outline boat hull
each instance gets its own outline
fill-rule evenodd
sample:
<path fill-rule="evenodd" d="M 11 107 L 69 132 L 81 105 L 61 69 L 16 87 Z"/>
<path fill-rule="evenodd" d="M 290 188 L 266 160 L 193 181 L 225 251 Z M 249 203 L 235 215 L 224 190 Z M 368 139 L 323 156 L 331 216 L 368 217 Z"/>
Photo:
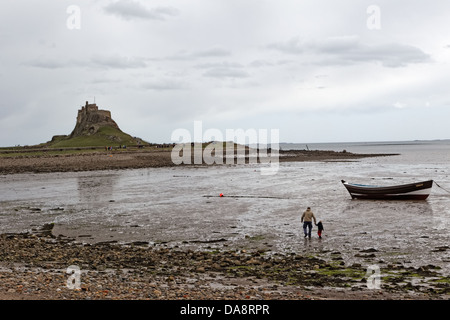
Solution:
<path fill-rule="evenodd" d="M 344 181 L 342 181 L 348 191 L 353 199 L 370 199 L 393 200 L 426 200 L 432 191 L 433 180 L 426 181 L 402 185 L 381 187 L 379 186 L 371 186 L 355 184 L 350 184 Z"/>

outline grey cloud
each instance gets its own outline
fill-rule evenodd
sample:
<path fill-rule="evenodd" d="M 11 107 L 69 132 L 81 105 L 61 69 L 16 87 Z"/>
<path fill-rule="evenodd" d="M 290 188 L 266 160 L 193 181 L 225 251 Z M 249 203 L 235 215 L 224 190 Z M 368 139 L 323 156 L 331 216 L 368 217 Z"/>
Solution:
<path fill-rule="evenodd" d="M 222 68 L 233 69 L 239 68 L 243 68 L 243 65 L 233 62 L 222 62 L 220 63 L 208 63 L 198 64 L 197 67 L 201 69 Z"/>
<path fill-rule="evenodd" d="M 67 63 L 60 61 L 52 59 L 41 58 L 37 58 L 23 63 L 23 65 L 39 68 L 48 69 L 57 69 L 67 67 Z"/>
<path fill-rule="evenodd" d="M 285 65 L 293 62 L 291 61 L 293 60 L 279 60 L 275 61 L 263 60 L 255 60 L 250 63 L 249 64 L 250 67 L 258 68 L 267 67 L 273 67 Z"/>
<path fill-rule="evenodd" d="M 95 78 L 91 80 L 90 83 L 95 84 L 110 84 L 119 83 L 122 81 L 118 79 L 99 78 L 98 78 Z"/>
<path fill-rule="evenodd" d="M 263 60 L 253 60 L 249 65 L 249 66 L 258 68 L 261 67 L 271 67 L 275 65 L 274 63 L 269 61 Z"/>
<path fill-rule="evenodd" d="M 387 67 L 402 67 L 412 63 L 423 63 L 431 61 L 431 57 L 420 49 L 416 47 L 408 45 L 396 43 L 382 44 L 364 44 L 357 36 L 346 36 L 342 37 L 328 38 L 324 40 L 303 40 L 297 37 L 285 42 L 270 44 L 268 48 L 277 50 L 284 53 L 289 54 L 309 56 L 313 63 L 336 65 L 354 64 L 364 62 L 378 62 Z"/>
<path fill-rule="evenodd" d="M 193 60 L 198 58 L 215 57 L 219 57 L 230 56 L 231 52 L 223 48 L 218 47 L 214 47 L 208 49 L 192 51 L 185 51 L 179 52 L 171 56 L 167 57 L 167 59 L 172 60 Z"/>
<path fill-rule="evenodd" d="M 49 69 L 56 69 L 76 67 L 87 67 L 104 68 L 121 69 L 142 68 L 146 67 L 146 59 L 139 57 L 129 57 L 117 55 L 96 55 L 84 60 L 80 59 L 73 59 L 67 60 L 59 58 L 41 57 L 22 63 L 25 65 L 38 68 Z"/>
<path fill-rule="evenodd" d="M 142 68 L 146 67 L 146 63 L 144 58 L 134 57 L 130 57 L 115 55 L 105 56 L 93 56 L 89 62 L 93 66 L 111 68 L 119 69 L 138 68 Z"/>
<path fill-rule="evenodd" d="M 243 66 L 241 64 L 233 62 L 223 62 L 219 63 L 206 63 L 197 65 L 197 68 L 202 69 L 208 70 L 202 74 L 207 77 L 220 78 L 244 78 L 249 77 L 249 74 L 245 71 Z"/>
<path fill-rule="evenodd" d="M 245 71 L 233 68 L 217 67 L 219 68 L 213 68 L 202 74 L 207 77 L 222 78 L 244 78 L 249 77 L 249 74 Z"/>
<path fill-rule="evenodd" d="M 175 16 L 179 14 L 179 10 L 175 8 L 171 7 L 159 7 L 148 9 L 141 3 L 137 1 L 129 0 L 119 0 L 104 7 L 105 12 L 109 14 L 115 15 L 125 20 L 140 19 L 160 20 L 164 20 L 170 16 Z"/>
<path fill-rule="evenodd" d="M 159 91 L 176 90 L 183 90 L 188 88 L 188 86 L 184 83 L 180 81 L 172 79 L 158 79 L 154 80 L 148 81 L 142 84 L 142 88 L 146 89 Z"/>

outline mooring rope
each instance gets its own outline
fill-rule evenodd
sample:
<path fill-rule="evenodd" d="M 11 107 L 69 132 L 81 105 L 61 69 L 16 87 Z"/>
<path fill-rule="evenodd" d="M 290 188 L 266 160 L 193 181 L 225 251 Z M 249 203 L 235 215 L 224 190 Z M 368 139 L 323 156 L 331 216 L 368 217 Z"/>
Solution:
<path fill-rule="evenodd" d="M 251 198 L 270 199 L 283 199 L 287 200 L 292 199 L 296 199 L 294 198 L 285 197 L 267 196 L 248 195 L 221 195 L 217 196 L 213 195 L 205 195 L 202 197 L 208 197 L 206 198 L 215 197 L 219 197 L 238 198 Z"/>
<path fill-rule="evenodd" d="M 450 191 L 449 191 L 442 187 L 435 181 L 434 182 L 436 185 L 437 186 L 443 190 L 450 194 Z"/>

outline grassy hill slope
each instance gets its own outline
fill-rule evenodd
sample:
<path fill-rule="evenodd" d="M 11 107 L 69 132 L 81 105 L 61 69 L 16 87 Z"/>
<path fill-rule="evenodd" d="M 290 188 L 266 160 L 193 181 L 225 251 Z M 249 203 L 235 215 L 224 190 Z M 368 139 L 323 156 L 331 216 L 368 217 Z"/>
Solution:
<path fill-rule="evenodd" d="M 70 138 L 69 136 L 55 136 L 51 141 L 47 143 L 47 146 L 52 148 L 77 147 L 94 147 L 107 146 L 130 145 L 137 145 L 139 140 L 139 143 L 144 145 L 149 144 L 139 138 L 135 138 L 123 132 L 119 129 L 109 126 L 103 126 L 94 134 L 90 135 L 86 135 L 74 137 Z"/>

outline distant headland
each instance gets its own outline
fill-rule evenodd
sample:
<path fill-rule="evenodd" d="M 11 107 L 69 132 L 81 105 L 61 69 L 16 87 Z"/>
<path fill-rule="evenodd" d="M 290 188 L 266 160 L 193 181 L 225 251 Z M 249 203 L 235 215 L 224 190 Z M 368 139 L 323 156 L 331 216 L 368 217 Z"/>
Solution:
<path fill-rule="evenodd" d="M 32 146 L 0 148 L 0 174 L 7 174 L 31 172 L 55 172 L 76 171 L 109 170 L 167 167 L 176 166 L 172 159 L 174 143 L 163 144 L 149 143 L 122 131 L 113 119 L 109 110 L 101 110 L 95 103 L 91 104 L 87 100 L 85 105 L 78 110 L 75 127 L 69 135 L 55 135 L 50 141 Z M 369 157 L 390 156 L 394 154 L 355 154 L 348 152 L 323 151 L 319 150 L 279 150 L 280 162 L 317 161 L 354 161 L 361 158 Z M 235 144 L 235 151 L 242 147 L 246 150 L 245 163 L 249 163 L 249 147 Z M 200 148 L 204 149 L 209 143 L 202 143 Z M 192 143 L 189 147 L 194 148 L 199 147 Z M 237 163 L 238 157 L 235 153 L 235 159 Z M 202 158 L 202 165 L 206 165 Z"/>

